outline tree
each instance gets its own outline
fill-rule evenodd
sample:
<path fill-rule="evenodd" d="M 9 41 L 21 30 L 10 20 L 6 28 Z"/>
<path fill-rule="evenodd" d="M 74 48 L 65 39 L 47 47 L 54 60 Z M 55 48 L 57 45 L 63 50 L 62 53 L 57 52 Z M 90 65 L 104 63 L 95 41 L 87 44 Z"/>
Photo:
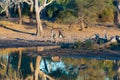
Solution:
<path fill-rule="evenodd" d="M 113 3 L 114 7 L 115 5 L 114 16 L 114 24 L 115 26 L 119 26 L 120 22 L 119 17 L 120 6 L 120 2 L 118 0 L 114 0 Z"/>
<path fill-rule="evenodd" d="M 22 24 L 22 20 L 21 7 L 21 3 L 25 2 L 23 1 L 25 0 L 1 0 L 0 3 L 1 9 L 2 7 L 1 13 L 5 12 L 6 13 L 6 17 L 9 18 L 10 14 L 9 13 L 9 8 L 13 7 L 14 5 L 17 6 L 18 10 L 19 18 L 19 24 Z"/>
<path fill-rule="evenodd" d="M 109 22 L 113 22 L 113 9 L 112 0 L 106 0 L 108 1 L 104 0 L 75 0 L 77 4 L 78 8 L 78 20 L 81 20 L 82 23 L 84 23 L 88 25 L 89 24 L 94 24 L 104 22 L 102 23 Z"/>
<path fill-rule="evenodd" d="M 19 24 L 22 24 L 22 16 L 20 3 L 17 4 L 18 9 L 19 19 Z"/>
<path fill-rule="evenodd" d="M 22 24 L 22 19 L 21 10 L 21 6 L 20 5 L 24 2 L 28 4 L 29 6 L 30 4 L 30 14 L 29 15 L 30 23 L 34 22 L 32 20 L 33 9 L 34 5 L 34 1 L 32 0 L 14 0 L 14 2 L 18 7 L 19 20 L 19 24 Z"/>
<path fill-rule="evenodd" d="M 54 1 L 56 0 L 40 0 L 40 2 L 37 0 L 35 0 L 35 5 L 36 19 L 37 24 L 36 35 L 38 36 L 43 34 L 43 30 L 42 23 L 40 18 L 40 14 L 44 8 L 50 4 Z"/>
<path fill-rule="evenodd" d="M 11 6 L 8 6 L 12 3 L 11 2 L 10 0 L 0 0 L 0 6 L 2 9 L 0 12 L 1 13 L 5 12 L 6 13 L 6 17 L 9 18 L 10 17 L 9 8 Z"/>
<path fill-rule="evenodd" d="M 32 19 L 31 15 L 32 17 L 31 13 L 32 15 L 33 9 L 34 4 L 33 6 L 33 0 L 12 0 L 11 3 L 13 4 L 8 4 L 8 6 L 13 6 L 13 5 L 17 6 L 19 18 L 19 24 L 22 24 L 22 13 L 21 6 L 24 2 L 31 6 L 30 9 L 30 19 Z M 11 0 L 9 0 L 9 1 L 10 1 Z M 8 2 L 8 1 L 7 0 L 7 2 Z"/>
<path fill-rule="evenodd" d="M 32 0 L 24 0 L 24 2 L 28 4 L 29 6 L 30 4 L 30 11 L 29 15 L 30 23 L 33 23 L 32 16 L 33 18 L 32 14 L 33 15 L 34 3 L 34 1 Z"/>

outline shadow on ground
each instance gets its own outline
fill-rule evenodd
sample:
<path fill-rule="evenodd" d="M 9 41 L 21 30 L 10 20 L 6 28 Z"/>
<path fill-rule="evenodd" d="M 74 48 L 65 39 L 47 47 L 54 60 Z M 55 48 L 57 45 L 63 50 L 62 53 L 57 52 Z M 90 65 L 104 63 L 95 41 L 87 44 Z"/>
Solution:
<path fill-rule="evenodd" d="M 26 34 L 35 35 L 35 33 L 31 33 L 18 30 L 11 28 L 8 27 L 1 24 L 0 23 L 0 27 L 10 30 L 16 32 L 22 33 Z"/>

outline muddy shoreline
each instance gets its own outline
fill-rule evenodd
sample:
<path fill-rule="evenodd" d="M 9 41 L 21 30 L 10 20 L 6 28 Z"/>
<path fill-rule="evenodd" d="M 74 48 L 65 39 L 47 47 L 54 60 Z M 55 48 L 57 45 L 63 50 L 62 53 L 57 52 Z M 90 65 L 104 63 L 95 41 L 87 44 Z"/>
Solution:
<path fill-rule="evenodd" d="M 55 46 L 60 44 L 58 44 L 49 42 L 37 40 L 15 40 L 14 38 L 14 40 L 0 39 L 0 48 L 9 48 L 22 47 L 30 47 L 43 46 Z"/>
<path fill-rule="evenodd" d="M 116 51 L 106 50 L 96 50 L 98 51 L 94 50 L 85 50 L 77 49 L 65 48 L 61 49 L 63 48 L 57 48 L 55 49 L 46 50 L 39 52 L 34 52 L 36 54 L 42 56 L 52 56 L 50 57 L 54 56 L 69 57 L 77 58 L 84 57 L 92 58 L 103 59 L 109 59 L 120 60 L 120 52 Z M 32 56 L 33 52 L 28 52 L 30 56 L 30 53 Z"/>
<path fill-rule="evenodd" d="M 30 51 L 32 52 L 26 52 L 30 55 L 33 55 L 33 53 L 37 55 L 44 56 L 54 56 L 69 57 L 79 57 L 77 58 L 82 57 L 86 57 L 91 58 L 91 57 L 95 58 L 94 57 L 99 59 L 100 58 L 106 59 L 104 58 L 113 59 L 120 60 L 120 53 L 119 51 L 105 50 L 83 50 L 79 49 L 65 48 L 54 48 L 56 49 L 51 49 L 45 50 L 38 52 Z M 36 41 L 28 40 L 11 40 L 1 39 L 0 42 L 0 46 L 1 50 L 3 48 L 12 48 L 27 47 L 36 47 L 40 46 L 38 47 L 42 46 L 40 47 L 49 46 L 60 46 L 60 44 L 58 44 L 52 43 L 51 45 L 51 42 L 40 41 L 34 40 Z"/>

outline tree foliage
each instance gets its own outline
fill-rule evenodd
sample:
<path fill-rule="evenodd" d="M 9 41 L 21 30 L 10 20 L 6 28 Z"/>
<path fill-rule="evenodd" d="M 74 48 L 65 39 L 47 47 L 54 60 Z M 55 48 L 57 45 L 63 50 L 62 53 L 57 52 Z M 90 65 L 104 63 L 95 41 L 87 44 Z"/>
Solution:
<path fill-rule="evenodd" d="M 56 1 L 49 5 L 44 8 L 40 14 L 42 19 L 46 19 L 51 21 L 55 21 L 59 23 L 72 23 L 76 22 L 81 19 L 83 19 L 85 22 L 90 23 L 100 23 L 113 22 L 114 11 L 116 8 L 114 6 L 115 4 L 113 0 L 56 0 Z M 25 6 L 30 6 L 25 4 L 24 4 L 22 8 L 24 8 L 25 11 L 24 12 L 25 14 L 29 13 L 28 7 Z M 39 1 L 38 5 L 41 6 L 44 2 L 44 0 L 39 0 Z M 28 0 L 19 0 L 24 2 Z M 50 0 L 47 0 L 47 2 L 50 2 Z M 13 0 L 15 1 L 17 0 Z"/>
<path fill-rule="evenodd" d="M 57 0 L 56 3 L 51 4 L 51 5 L 46 8 L 46 13 L 49 18 L 55 18 L 54 20 L 58 21 L 56 22 L 64 23 L 68 23 L 72 21 L 72 22 L 76 22 L 76 20 L 78 20 L 82 18 L 89 23 L 106 22 L 112 22 L 113 20 L 113 12 L 115 8 L 114 8 L 113 4 L 113 0 Z"/>
<path fill-rule="evenodd" d="M 110 18 L 112 22 L 113 18 L 113 9 L 112 0 L 106 0 L 108 1 L 104 0 L 76 0 L 78 7 L 78 15 L 79 17 L 83 17 L 85 19 L 89 22 L 110 22 Z"/>

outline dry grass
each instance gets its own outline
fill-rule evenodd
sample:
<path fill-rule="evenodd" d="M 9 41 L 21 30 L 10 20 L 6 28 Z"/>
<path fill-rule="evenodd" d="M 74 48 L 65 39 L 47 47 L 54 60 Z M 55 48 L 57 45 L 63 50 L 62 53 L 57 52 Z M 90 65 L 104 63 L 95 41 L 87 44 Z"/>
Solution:
<path fill-rule="evenodd" d="M 65 37 L 65 39 L 61 41 L 68 42 L 72 42 L 80 40 L 81 41 L 82 41 L 90 37 L 95 34 L 99 34 L 101 37 L 105 35 L 104 34 L 108 33 L 107 34 L 109 38 L 112 36 L 119 35 L 120 37 L 120 30 L 116 28 L 112 28 L 112 27 L 110 28 L 102 26 L 98 27 L 90 27 L 86 28 L 82 31 L 77 30 L 79 29 L 79 27 L 75 27 L 75 25 L 71 25 L 72 26 L 72 27 L 70 30 L 69 27 L 70 25 L 61 25 L 63 24 L 52 23 L 45 21 L 44 22 L 47 26 L 48 27 L 44 29 L 44 34 L 43 36 L 45 37 L 37 37 L 30 34 L 35 34 L 36 31 L 35 26 L 36 25 L 20 25 L 14 22 L 13 22 L 2 20 L 1 22 L 0 20 L 0 24 L 1 24 L 7 27 L 8 28 L 0 27 L 0 38 L 3 39 L 1 38 L 10 39 L 14 39 L 18 38 L 28 40 L 50 40 L 51 32 L 50 34 L 51 30 L 51 27 L 56 27 L 54 28 L 61 27 L 63 29 L 63 33 Z M 24 21 L 29 22 L 28 18 L 25 17 L 25 19 L 23 18 Z M 62 40 L 58 40 L 60 41 Z"/>

